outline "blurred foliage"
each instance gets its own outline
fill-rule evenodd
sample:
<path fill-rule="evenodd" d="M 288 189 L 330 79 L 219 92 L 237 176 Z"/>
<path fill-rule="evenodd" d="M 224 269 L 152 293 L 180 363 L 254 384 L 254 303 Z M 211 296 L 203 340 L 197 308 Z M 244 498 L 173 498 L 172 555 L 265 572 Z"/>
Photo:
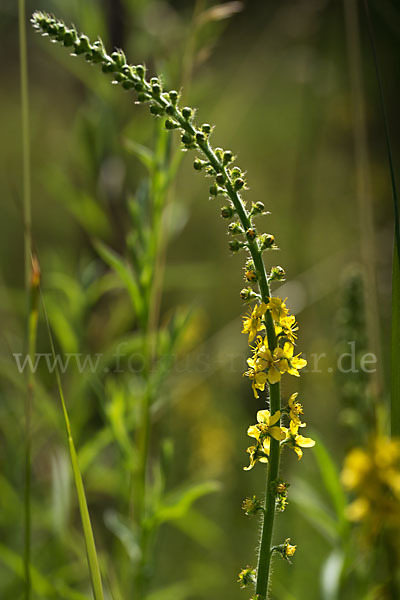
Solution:
<path fill-rule="evenodd" d="M 42 271 L 44 296 L 58 351 L 100 359 L 94 373 L 87 367 L 81 374 L 72 360 L 62 377 L 106 588 L 116 600 L 132 596 L 134 566 L 140 558 L 130 499 L 136 456 L 134 443 L 146 383 L 139 357 L 144 342 L 140 327 L 146 322 L 146 291 L 155 257 L 152 245 L 155 170 L 160 186 L 166 175 L 160 156 L 168 156 L 169 190 L 159 232 L 168 243 L 163 290 L 158 307 L 160 339 L 151 383 L 153 428 L 149 448 L 151 470 L 152 522 L 157 524 L 148 600 L 244 598 L 235 581 L 239 571 L 253 553 L 258 521 L 248 521 L 240 509 L 242 498 L 264 490 L 261 470 L 244 473 L 246 430 L 256 413 L 252 395 L 241 376 L 246 354 L 244 337 L 240 333 L 240 258 L 230 256 L 218 209 L 207 201 L 207 182 L 193 176 L 191 165 L 129 95 L 113 89 L 105 77 L 30 34 L 29 43 L 33 180 L 33 235 Z M 291 537 L 299 547 L 292 565 L 276 559 L 273 597 L 283 600 L 358 598 L 368 594 L 369 563 L 357 554 L 357 544 L 345 516 L 346 499 L 338 475 L 346 447 L 345 430 L 337 419 L 342 404 L 335 384 L 338 305 L 343 307 L 341 276 L 349 262 L 360 259 L 360 221 L 355 193 L 351 98 L 342 4 L 325 0 L 246 3 L 240 13 L 232 2 L 230 19 L 215 19 L 210 3 L 149 0 L 85 1 L 45 0 L 27 3 L 27 14 L 37 8 L 51 11 L 94 37 L 100 34 L 107 46 L 123 46 L 131 62 L 145 61 L 150 71 L 162 72 L 169 87 L 184 86 L 185 94 L 207 120 L 217 124 L 216 139 L 240 153 L 240 163 L 247 167 L 252 199 L 265 202 L 289 279 L 279 292 L 298 316 L 310 369 L 301 381 L 301 392 L 319 441 L 314 456 L 305 456 L 301 479 L 292 482 L 285 519 L 277 518 L 276 537 Z M 0 458 L 0 597 L 22 597 L 23 424 L 24 384 L 12 353 L 21 353 L 24 330 L 23 241 L 20 183 L 19 88 L 16 3 L 5 0 L 0 5 L 0 27 L 4 54 L 0 122 L 3 140 L 0 151 L 3 215 L 0 222 L 2 343 L 1 348 Z M 33 585 L 36 598 L 90 598 L 85 552 L 54 377 L 42 360 L 38 368 L 33 423 Z M 383 341 L 389 337 L 392 208 L 375 79 L 364 21 L 361 15 L 363 69 L 376 237 L 371 241 L 377 260 L 379 319 Z M 396 63 L 400 28 L 400 13 L 394 0 L 370 2 L 381 60 L 393 140 L 398 138 Z M 46 330 L 38 327 L 38 352 L 50 353 Z M 295 458 L 286 456 L 284 468 L 290 471 Z M 358 561 L 362 576 L 353 576 Z M 388 361 L 388 347 L 384 347 L 384 366 Z"/>

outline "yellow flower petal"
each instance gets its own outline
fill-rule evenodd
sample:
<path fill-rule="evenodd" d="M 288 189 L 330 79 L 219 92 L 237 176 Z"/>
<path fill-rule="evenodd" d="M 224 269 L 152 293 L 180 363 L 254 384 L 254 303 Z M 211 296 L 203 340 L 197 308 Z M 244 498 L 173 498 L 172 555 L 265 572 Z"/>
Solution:
<path fill-rule="evenodd" d="M 282 431 L 280 427 L 276 426 L 269 428 L 269 433 L 275 440 L 280 441 L 284 440 L 286 437 L 286 435 L 284 431 Z"/>

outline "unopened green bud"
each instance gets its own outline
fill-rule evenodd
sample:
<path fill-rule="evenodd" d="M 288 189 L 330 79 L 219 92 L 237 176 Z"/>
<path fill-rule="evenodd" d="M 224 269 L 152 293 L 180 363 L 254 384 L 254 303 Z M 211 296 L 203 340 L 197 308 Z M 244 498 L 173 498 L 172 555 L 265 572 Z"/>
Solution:
<path fill-rule="evenodd" d="M 210 186 L 209 191 L 210 195 L 213 196 L 217 196 L 219 192 L 219 189 L 217 185 L 215 184 L 214 184 Z"/>
<path fill-rule="evenodd" d="M 137 96 L 139 102 L 144 102 L 148 101 L 151 97 L 150 95 L 144 92 L 139 92 Z"/>
<path fill-rule="evenodd" d="M 240 296 L 242 300 L 247 302 L 255 299 L 259 297 L 251 288 L 243 288 L 240 293 Z"/>
<path fill-rule="evenodd" d="M 146 67 L 143 65 L 137 65 L 136 68 L 136 73 L 140 79 L 144 80 L 146 72 Z"/>
<path fill-rule="evenodd" d="M 224 185 L 225 183 L 225 177 L 222 173 L 218 173 L 216 177 L 216 182 L 221 185 Z"/>
<path fill-rule="evenodd" d="M 137 81 L 134 86 L 136 91 L 141 92 L 139 91 L 143 91 L 144 87 L 144 83 L 141 81 Z"/>
<path fill-rule="evenodd" d="M 234 188 L 237 192 L 238 191 L 243 188 L 244 184 L 244 180 L 242 178 L 238 178 L 234 180 Z"/>
<path fill-rule="evenodd" d="M 171 104 L 168 104 L 165 109 L 166 113 L 169 115 L 174 115 L 175 111 L 175 107 Z"/>
<path fill-rule="evenodd" d="M 260 248 L 262 250 L 263 250 L 271 248 L 275 246 L 275 239 L 273 235 L 265 233 L 259 236 Z"/>
<path fill-rule="evenodd" d="M 111 57 L 115 64 L 120 68 L 126 64 L 126 58 L 123 52 L 121 51 L 114 51 L 111 55 Z"/>
<path fill-rule="evenodd" d="M 230 170 L 230 175 L 233 181 L 234 180 L 238 178 L 241 177 L 242 173 L 240 168 L 239 167 L 235 167 Z"/>
<path fill-rule="evenodd" d="M 236 253 L 237 252 L 244 247 L 245 244 L 244 243 L 239 241 L 236 239 L 229 241 L 229 248 L 232 252 Z"/>
<path fill-rule="evenodd" d="M 113 62 L 106 62 L 102 64 L 101 68 L 104 73 L 111 73 L 115 71 L 115 66 Z"/>
<path fill-rule="evenodd" d="M 257 233 L 255 229 L 254 228 L 250 228 L 246 231 L 246 235 L 248 239 L 252 241 L 253 240 L 256 238 Z"/>
<path fill-rule="evenodd" d="M 63 36 L 63 42 L 64 46 L 68 47 L 73 45 L 77 40 L 77 34 L 75 30 L 71 29 L 67 30 Z"/>
<path fill-rule="evenodd" d="M 175 122 L 170 119 L 167 119 L 165 122 L 165 128 L 168 130 L 172 130 L 177 128 L 178 126 Z"/>
<path fill-rule="evenodd" d="M 231 223 L 230 223 L 228 227 L 229 232 L 234 235 L 243 234 L 243 229 L 239 223 L 235 222 Z"/>
<path fill-rule="evenodd" d="M 196 133 L 196 141 L 199 142 L 204 142 L 205 140 L 205 134 L 203 132 L 199 131 L 197 132 Z"/>
<path fill-rule="evenodd" d="M 257 202 L 252 204 L 251 213 L 251 215 L 255 215 L 260 214 L 264 212 L 265 208 L 264 204 L 260 201 Z"/>
<path fill-rule="evenodd" d="M 182 111 L 182 117 L 183 115 L 184 119 L 189 120 L 192 116 L 193 113 L 192 108 L 185 106 L 187 107 L 183 107 L 181 113 Z"/>
<path fill-rule="evenodd" d="M 181 138 L 183 144 L 188 145 L 192 143 L 193 143 L 193 138 L 190 134 L 186 133 L 184 133 Z"/>
<path fill-rule="evenodd" d="M 272 266 L 268 279 L 270 281 L 284 281 L 284 280 L 286 276 L 285 270 L 280 266 L 274 266 L 273 268 Z"/>
<path fill-rule="evenodd" d="M 221 208 L 221 216 L 224 218 L 231 218 L 235 213 L 236 212 L 233 206 L 225 206 Z"/>
<path fill-rule="evenodd" d="M 233 158 L 233 155 L 231 151 L 227 150 L 228 151 L 223 152 L 223 161 L 224 165 L 226 165 L 232 162 Z"/>
<path fill-rule="evenodd" d="M 134 82 L 128 79 L 126 79 L 126 80 L 122 82 L 122 86 L 125 90 L 129 90 L 133 89 L 135 85 Z"/>
<path fill-rule="evenodd" d="M 210 124 L 204 123 L 201 127 L 202 132 L 207 135 L 209 135 L 211 133 L 211 129 L 212 129 Z"/>
<path fill-rule="evenodd" d="M 158 116 L 162 115 L 164 111 L 163 108 L 156 104 L 151 104 L 150 106 L 150 110 L 151 114 Z"/>
<path fill-rule="evenodd" d="M 90 50 L 90 46 L 89 39 L 86 35 L 83 34 L 79 36 L 79 40 L 75 43 L 75 52 L 77 55 L 84 54 L 84 53 L 89 51 Z"/>
<path fill-rule="evenodd" d="M 200 158 L 195 158 L 194 161 L 193 166 L 195 170 L 199 171 L 203 170 L 201 169 L 208 164 L 207 162 L 199 159 Z"/>
<path fill-rule="evenodd" d="M 153 77 L 150 81 L 150 83 L 154 96 L 159 97 L 161 93 L 161 86 L 159 80 L 155 77 Z"/>
<path fill-rule="evenodd" d="M 178 92 L 174 90 L 171 90 L 169 93 L 169 98 L 170 102 L 175 106 L 178 100 Z"/>
<path fill-rule="evenodd" d="M 114 76 L 114 82 L 120 83 L 126 80 L 126 76 L 119 72 L 116 72 Z"/>

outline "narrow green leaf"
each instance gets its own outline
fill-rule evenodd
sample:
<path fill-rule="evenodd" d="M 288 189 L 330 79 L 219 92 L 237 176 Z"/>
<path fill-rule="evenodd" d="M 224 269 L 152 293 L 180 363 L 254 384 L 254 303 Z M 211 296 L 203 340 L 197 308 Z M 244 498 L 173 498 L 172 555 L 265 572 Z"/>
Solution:
<path fill-rule="evenodd" d="M 218 491 L 220 488 L 220 484 L 215 481 L 210 481 L 201 483 L 177 492 L 173 493 L 168 497 L 163 505 L 159 508 L 154 516 L 155 520 L 160 523 L 177 519 L 184 517 L 194 502 L 202 496 Z"/>
<path fill-rule="evenodd" d="M 149 171 L 150 173 L 154 170 L 155 160 L 154 153 L 148 148 L 130 139 L 125 139 L 124 144 L 127 151 L 137 157 Z"/>
<path fill-rule="evenodd" d="M 85 541 L 87 557 L 94 599 L 97 600 L 104 600 L 103 591 L 100 572 L 95 544 L 86 497 L 82 478 L 79 466 L 71 428 L 63 391 L 61 381 L 60 373 L 58 367 L 53 339 L 43 297 L 42 295 L 42 303 L 50 344 L 52 355 L 56 365 L 55 371 L 58 390 L 67 433 L 69 451 L 79 506 L 81 518 Z"/>
<path fill-rule="evenodd" d="M 339 539 L 338 525 L 331 513 L 313 487 L 303 480 L 296 480 L 293 484 L 290 495 L 291 501 L 297 505 L 301 512 L 302 516 L 306 518 L 322 536 L 330 542 L 333 546 Z"/>
<path fill-rule="evenodd" d="M 95 240 L 93 243 L 96 250 L 105 263 L 115 271 L 119 275 L 127 290 L 132 301 L 136 314 L 140 318 L 142 315 L 143 307 L 143 303 L 139 288 L 136 282 L 134 274 L 129 265 L 125 262 L 123 258 L 114 251 L 98 240 Z"/>
<path fill-rule="evenodd" d="M 338 469 L 334 461 L 326 447 L 320 438 L 314 434 L 314 439 L 317 441 L 313 453 L 317 461 L 319 467 L 322 480 L 328 493 L 334 507 L 339 520 L 344 519 L 344 511 L 347 500 L 341 483 Z"/>
<path fill-rule="evenodd" d="M 392 342 L 391 365 L 391 432 L 393 436 L 400 436 L 400 371 L 399 367 L 400 359 L 400 266 L 398 253 L 395 246 L 393 254 L 392 292 Z"/>

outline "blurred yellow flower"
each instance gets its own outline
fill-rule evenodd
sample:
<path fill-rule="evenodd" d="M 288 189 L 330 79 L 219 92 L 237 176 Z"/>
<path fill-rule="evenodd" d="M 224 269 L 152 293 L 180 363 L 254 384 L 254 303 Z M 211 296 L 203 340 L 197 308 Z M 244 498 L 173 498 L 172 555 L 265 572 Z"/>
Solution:
<path fill-rule="evenodd" d="M 400 520 L 400 440 L 379 436 L 372 440 L 366 448 L 357 447 L 351 450 L 345 459 L 341 477 L 344 487 L 355 495 L 354 500 L 347 506 L 346 513 L 347 517 L 350 521 L 363 523 L 367 539 L 371 545 L 384 528 L 393 538 L 394 545 L 399 548 Z"/>

